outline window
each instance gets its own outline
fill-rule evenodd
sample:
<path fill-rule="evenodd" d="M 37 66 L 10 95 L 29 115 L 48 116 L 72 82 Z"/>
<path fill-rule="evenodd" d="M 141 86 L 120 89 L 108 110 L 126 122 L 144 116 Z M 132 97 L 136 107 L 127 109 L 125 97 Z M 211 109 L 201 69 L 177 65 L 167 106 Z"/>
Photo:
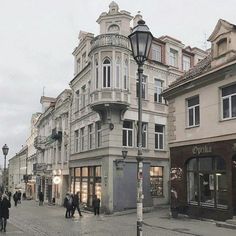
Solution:
<path fill-rule="evenodd" d="M 227 51 L 227 39 L 225 38 L 223 39 L 222 39 L 217 43 L 218 47 L 218 56 L 222 55 L 223 54 Z"/>
<path fill-rule="evenodd" d="M 123 135 L 123 139 L 122 143 L 124 147 L 132 147 L 133 145 L 133 122 L 131 121 L 124 121 L 123 124 L 123 129 L 122 127 Z"/>
<path fill-rule="evenodd" d="M 226 169 L 226 164 L 223 158 L 217 157 L 201 157 L 197 158 L 194 158 L 188 161 L 187 166 L 187 182 L 188 198 L 188 202 L 193 205 L 198 205 L 208 207 L 212 207 L 226 209 L 228 204 L 228 197 Z"/>
<path fill-rule="evenodd" d="M 186 56 L 183 55 L 183 71 L 188 71 L 190 68 L 190 57 Z"/>
<path fill-rule="evenodd" d="M 74 144 L 75 149 L 75 152 L 78 152 L 79 150 L 79 130 L 76 130 L 74 133 L 75 139 L 74 137 L 75 146 Z"/>
<path fill-rule="evenodd" d="M 111 87 L 111 63 L 109 59 L 105 59 L 103 63 L 103 87 L 106 88 Z"/>
<path fill-rule="evenodd" d="M 236 117 L 236 84 L 229 86 L 222 88 L 222 117 L 223 119 L 227 119 Z"/>
<path fill-rule="evenodd" d="M 115 74 L 116 72 L 116 78 L 115 87 L 118 88 L 120 87 L 120 69 L 121 67 L 120 62 L 120 58 L 118 57 L 116 61 L 116 69 Z"/>
<path fill-rule="evenodd" d="M 78 89 L 75 94 L 75 111 L 79 111 L 80 105 L 80 93 Z"/>
<path fill-rule="evenodd" d="M 101 122 L 99 121 L 100 122 L 96 122 L 96 145 L 97 147 L 101 147 L 102 145 L 102 135 Z"/>
<path fill-rule="evenodd" d="M 91 101 L 90 97 L 91 99 L 90 95 L 91 83 L 91 81 L 88 81 L 88 87 L 87 91 L 88 89 L 87 96 L 88 94 L 87 98 L 88 96 L 87 100 L 87 102 L 89 105 Z"/>
<path fill-rule="evenodd" d="M 128 61 L 126 58 L 124 65 L 124 73 L 123 77 L 124 75 L 123 80 L 124 78 L 123 83 L 123 87 L 124 89 L 128 89 Z"/>
<path fill-rule="evenodd" d="M 159 103 L 163 103 L 164 100 L 161 94 L 163 90 L 163 81 L 159 80 L 160 79 L 155 79 L 154 82 L 155 83 L 154 86 L 155 86 L 154 89 L 155 90 L 154 93 L 154 101 Z"/>
<path fill-rule="evenodd" d="M 86 87 L 85 84 L 82 88 L 81 101 L 82 108 L 84 108 L 86 104 Z"/>
<path fill-rule="evenodd" d="M 152 60 L 158 61 L 161 62 L 161 46 L 157 45 L 153 45 L 152 48 Z"/>
<path fill-rule="evenodd" d="M 178 51 L 175 50 L 170 48 L 170 53 L 169 62 L 171 66 L 178 67 Z"/>
<path fill-rule="evenodd" d="M 151 166 L 150 169 L 150 186 L 151 196 L 154 197 L 162 197 L 163 195 L 163 167 L 159 166 Z"/>
<path fill-rule="evenodd" d="M 99 71 L 98 62 L 96 59 L 95 64 L 95 88 L 98 89 L 99 75 Z"/>
<path fill-rule="evenodd" d="M 147 76 L 145 75 L 143 75 L 142 82 L 142 97 L 143 99 L 147 99 Z M 136 96 L 139 97 L 139 80 L 137 77 L 136 82 Z"/>
<path fill-rule="evenodd" d="M 93 139 L 93 124 L 90 124 L 88 127 L 88 145 L 89 149 L 92 149 Z"/>
<path fill-rule="evenodd" d="M 142 123 L 142 147 L 145 148 L 147 147 L 147 123 Z M 137 148 L 138 146 L 138 131 L 137 133 Z"/>
<path fill-rule="evenodd" d="M 188 115 L 187 113 L 188 119 L 188 127 L 192 127 L 197 126 L 200 124 L 200 118 L 199 101 L 199 96 L 196 96 L 187 100 L 187 111 Z"/>
<path fill-rule="evenodd" d="M 85 128 L 83 128 L 85 127 L 81 128 L 81 134 L 80 132 L 81 136 L 81 151 L 84 151 L 85 149 Z"/>
<path fill-rule="evenodd" d="M 162 125 L 155 124 L 155 149 L 160 150 L 164 150 L 164 127 L 166 126 Z"/>

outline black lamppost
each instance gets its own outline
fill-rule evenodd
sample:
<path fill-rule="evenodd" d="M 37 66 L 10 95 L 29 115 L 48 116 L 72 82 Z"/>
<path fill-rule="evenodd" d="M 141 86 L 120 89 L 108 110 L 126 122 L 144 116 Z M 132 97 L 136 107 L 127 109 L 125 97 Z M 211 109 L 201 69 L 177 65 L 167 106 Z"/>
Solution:
<path fill-rule="evenodd" d="M 138 25 L 134 27 L 132 32 L 129 36 L 130 41 L 132 49 L 133 56 L 138 65 L 138 81 L 139 85 L 138 98 L 138 145 L 137 166 L 137 236 L 142 236 L 143 212 L 143 172 L 142 174 L 143 168 L 142 143 L 142 89 L 143 67 L 143 63 L 147 60 L 148 56 L 151 46 L 153 37 L 147 26 L 143 20 L 138 21 Z"/>
<path fill-rule="evenodd" d="M 2 148 L 3 153 L 4 157 L 4 168 L 3 183 L 3 192 L 5 192 L 6 182 L 6 157 L 8 153 L 9 149 L 9 147 L 5 144 Z"/>

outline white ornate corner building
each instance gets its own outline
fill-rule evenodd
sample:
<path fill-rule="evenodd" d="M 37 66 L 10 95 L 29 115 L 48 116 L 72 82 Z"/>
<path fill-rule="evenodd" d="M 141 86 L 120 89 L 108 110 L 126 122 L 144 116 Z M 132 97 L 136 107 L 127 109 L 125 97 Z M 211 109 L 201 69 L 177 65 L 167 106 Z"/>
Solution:
<path fill-rule="evenodd" d="M 112 2 L 109 6 L 109 11 L 101 14 L 97 20 L 101 32 L 96 36 L 91 33 L 80 31 L 79 36 L 79 42 L 73 53 L 75 66 L 74 77 L 69 84 L 72 90 L 72 98 L 70 132 L 70 192 L 80 192 L 82 202 L 90 208 L 92 204 L 92 199 L 95 194 L 101 199 L 101 207 L 107 213 L 136 207 L 136 173 L 138 102 L 137 77 L 137 66 L 132 57 L 128 36 L 131 32 L 131 21 L 134 27 L 142 17 L 139 13 L 134 18 L 128 11 L 120 10 L 116 3 Z M 144 65 L 143 88 L 142 94 L 143 98 L 143 134 L 142 141 L 144 161 L 144 206 L 150 206 L 168 203 L 168 188 L 169 170 L 168 149 L 166 139 L 168 105 L 161 95 L 162 90 L 183 73 L 207 55 L 206 51 L 196 48 L 185 47 L 180 41 L 168 36 L 163 36 L 154 39 L 149 59 Z M 126 159 L 123 161 L 122 152 L 123 148 L 128 151 Z"/>

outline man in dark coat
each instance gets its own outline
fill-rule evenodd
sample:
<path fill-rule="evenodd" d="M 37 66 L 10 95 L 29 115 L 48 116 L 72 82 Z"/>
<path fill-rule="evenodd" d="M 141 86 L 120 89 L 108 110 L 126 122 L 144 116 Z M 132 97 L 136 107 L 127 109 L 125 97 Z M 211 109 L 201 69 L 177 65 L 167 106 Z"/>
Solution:
<path fill-rule="evenodd" d="M 73 206 L 72 217 L 73 217 L 76 210 L 77 209 L 80 216 L 82 216 L 80 209 L 80 205 L 79 207 L 80 203 L 80 200 L 79 193 L 78 191 L 73 197 Z"/>
<path fill-rule="evenodd" d="M 2 202 L 1 200 L 0 206 L 1 220 L 2 218 L 1 223 L 1 227 L 0 231 L 4 230 L 5 233 L 6 231 L 7 219 L 9 219 L 9 209 L 11 206 L 11 204 L 9 200 L 8 199 L 7 195 L 4 194 L 3 197 Z"/>
<path fill-rule="evenodd" d="M 67 193 L 65 198 L 64 199 L 64 206 L 66 209 L 65 218 L 70 218 L 71 216 L 73 205 L 73 200 L 70 194 L 68 193 Z"/>
<path fill-rule="evenodd" d="M 94 215 L 99 215 L 100 211 L 100 199 L 96 197 L 98 196 L 96 195 L 95 195 L 93 200 L 92 203 L 94 210 Z"/>
<path fill-rule="evenodd" d="M 44 201 L 44 195 L 42 191 L 39 193 L 39 206 L 42 206 Z"/>
<path fill-rule="evenodd" d="M 13 196 L 13 199 L 15 203 L 15 208 L 17 206 L 18 200 L 18 195 L 17 191 L 16 191 Z"/>

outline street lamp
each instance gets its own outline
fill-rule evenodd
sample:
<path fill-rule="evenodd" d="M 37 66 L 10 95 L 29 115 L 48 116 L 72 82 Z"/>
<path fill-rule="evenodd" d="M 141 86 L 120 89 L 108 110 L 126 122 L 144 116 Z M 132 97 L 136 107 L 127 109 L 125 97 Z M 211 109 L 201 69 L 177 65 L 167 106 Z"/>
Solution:
<path fill-rule="evenodd" d="M 9 149 L 9 147 L 5 144 L 2 148 L 3 153 L 4 157 L 4 168 L 3 183 L 3 192 L 5 192 L 6 180 L 6 157 L 8 153 Z"/>
<path fill-rule="evenodd" d="M 139 85 L 138 98 L 138 145 L 137 166 L 137 236 L 142 236 L 143 212 L 143 172 L 142 174 L 143 168 L 142 143 L 142 89 L 143 67 L 143 63 L 147 60 L 148 56 L 150 50 L 153 37 L 147 26 L 143 20 L 138 21 L 138 25 L 134 27 L 132 33 L 128 36 L 130 40 L 132 51 L 133 56 L 138 65 L 138 81 Z"/>

